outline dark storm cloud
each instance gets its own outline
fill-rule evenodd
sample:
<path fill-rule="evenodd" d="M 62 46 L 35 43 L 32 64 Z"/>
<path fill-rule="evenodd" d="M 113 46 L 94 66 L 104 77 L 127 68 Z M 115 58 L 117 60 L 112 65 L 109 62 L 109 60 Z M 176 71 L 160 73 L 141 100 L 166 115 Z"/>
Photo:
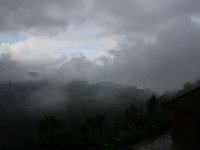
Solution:
<path fill-rule="evenodd" d="M 33 78 L 29 73 L 30 68 L 36 70 L 37 77 L 68 81 L 76 79 L 90 80 L 94 81 L 101 80 L 107 80 L 127 84 L 135 84 L 139 86 L 151 88 L 161 91 L 178 88 L 187 81 L 192 81 L 199 78 L 200 50 L 200 26 L 192 20 L 192 17 L 200 18 L 200 0 L 167 0 L 163 1 L 157 0 L 93 0 L 86 1 L 80 0 L 60 0 L 56 1 L 50 0 L 12 0 L 14 1 L 0 0 L 0 32 L 28 32 L 32 31 L 37 32 L 57 33 L 66 30 L 67 25 L 74 24 L 80 27 L 84 24 L 90 24 L 95 25 L 104 31 L 102 35 L 113 37 L 118 43 L 117 47 L 107 52 L 109 56 L 101 56 L 96 59 L 100 66 L 84 57 L 80 58 L 73 58 L 70 60 L 52 60 L 44 65 L 38 63 L 30 65 L 25 64 L 15 63 L 9 59 L 7 60 L 1 59 L 0 66 L 4 75 L 1 75 L 2 80 L 12 79 L 19 80 L 23 77 L 26 79 Z"/>
<path fill-rule="evenodd" d="M 188 81 L 192 81 L 200 77 L 200 72 L 199 67 L 200 61 L 199 59 L 200 53 L 199 49 L 200 45 L 200 28 L 190 20 L 191 19 L 187 17 L 178 20 L 173 24 L 169 27 L 159 33 L 157 37 L 157 41 L 155 43 L 147 44 L 144 42 L 139 42 L 131 47 L 120 47 L 121 49 L 117 51 L 113 51 L 116 60 L 112 67 L 115 68 L 115 74 L 119 74 L 119 76 L 116 76 L 116 80 L 126 83 L 134 83 L 140 85 L 143 87 L 147 86 L 148 87 L 159 90 L 164 90 L 172 88 L 180 88 L 184 82 Z"/>
<path fill-rule="evenodd" d="M 99 24 L 104 27 L 114 32 L 118 32 L 122 34 L 126 31 L 129 33 L 136 32 L 141 34 L 145 31 L 151 31 L 156 32 L 159 28 L 184 15 L 192 15 L 199 14 L 200 12 L 199 8 L 200 2 L 199 0 L 167 0 L 163 1 L 155 0 L 110 0 L 86 0 L 88 1 L 80 0 L 59 0 L 55 1 L 51 0 L 0 0 L 0 21 L 1 19 L 0 30 L 2 32 L 11 31 L 38 30 L 41 32 L 44 30 L 49 32 L 53 31 L 57 31 L 65 29 L 70 23 L 76 23 L 81 24 L 85 22 L 89 22 L 95 24 Z"/>
<path fill-rule="evenodd" d="M 152 88 L 158 91 L 163 91 L 171 89 L 177 89 L 181 87 L 184 83 L 189 81 L 193 81 L 200 78 L 200 72 L 199 68 L 200 60 L 199 58 L 200 54 L 199 46 L 200 48 L 200 27 L 193 22 L 192 22 L 190 17 L 185 17 L 178 19 L 172 24 L 158 33 L 156 42 L 151 43 L 147 43 L 144 41 L 140 40 L 135 43 L 131 45 L 129 43 L 121 45 L 115 50 L 110 51 L 110 55 L 112 55 L 113 59 L 108 58 L 103 56 L 98 58 L 101 63 L 105 65 L 101 66 L 96 65 L 89 61 L 85 58 L 73 59 L 71 61 L 64 63 L 54 72 L 53 77 L 58 77 L 63 80 L 78 79 L 97 81 L 107 80 L 125 84 L 130 84 L 137 85 L 144 88 Z"/>
<path fill-rule="evenodd" d="M 53 32 L 63 30 L 69 25 L 69 21 L 71 22 L 79 16 L 79 11 L 83 11 L 86 6 L 86 5 L 83 1 L 73 0 L 74 1 L 66 0 L 59 0 L 55 1 L 51 0 L 11 0 L 9 1 L 5 0 L 1 0 L 0 3 L 0 21 L 1 19 L 0 27 L 0 31 L 4 33 L 5 32 L 31 31 L 38 32 L 43 32 L 45 31 L 50 33 Z"/>
<path fill-rule="evenodd" d="M 131 34 L 135 33 L 139 34 L 150 33 L 154 34 L 158 32 L 160 28 L 164 27 L 180 17 L 185 16 L 199 14 L 200 12 L 199 8 L 200 4 L 200 1 L 196 0 L 190 0 L 192 1 L 184 0 L 168 0 L 163 1 L 155 0 L 127 0 L 123 1 L 119 0 L 109 0 L 107 1 L 98 1 L 94 4 L 93 11 L 98 15 L 94 17 L 99 17 L 103 20 L 100 20 L 103 25 L 107 26 L 107 28 L 115 33 L 124 34 Z"/>
<path fill-rule="evenodd" d="M 1 70 L 0 77 L 0 82 L 9 81 L 20 81 L 29 80 L 30 78 L 26 71 L 27 70 L 23 67 L 17 62 L 13 60 L 12 61 L 11 55 L 7 54 L 2 54 L 0 57 L 0 72 Z"/>

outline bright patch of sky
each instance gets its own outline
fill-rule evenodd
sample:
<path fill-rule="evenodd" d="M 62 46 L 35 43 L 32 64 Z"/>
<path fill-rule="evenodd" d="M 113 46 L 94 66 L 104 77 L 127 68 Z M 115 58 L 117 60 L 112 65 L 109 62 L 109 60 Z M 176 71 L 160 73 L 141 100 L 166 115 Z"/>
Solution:
<path fill-rule="evenodd" d="M 28 36 L 26 35 L 28 34 L 23 33 L 20 33 L 16 34 L 0 34 L 0 43 L 16 43 L 17 42 L 26 40 Z"/>
<path fill-rule="evenodd" d="M 98 54 L 100 50 L 98 49 L 97 44 L 96 42 L 86 42 L 79 46 L 80 45 L 75 45 L 71 47 L 68 47 L 57 50 L 55 56 L 59 58 L 66 55 L 72 57 L 76 57 L 78 53 L 79 54 L 83 55 L 89 58 L 93 58 L 94 57 Z"/>
<path fill-rule="evenodd" d="M 84 56 L 89 58 L 93 58 L 94 57 L 98 54 L 100 50 L 98 45 L 99 45 L 97 40 L 90 38 L 93 37 L 94 37 L 98 35 L 98 30 L 94 27 L 90 26 L 78 28 L 71 26 L 66 30 L 66 34 L 74 39 L 73 43 L 72 41 L 69 47 L 65 47 L 57 50 L 55 53 L 55 57 L 59 58 L 66 55 L 70 57 Z"/>
<path fill-rule="evenodd" d="M 22 33 L 11 35 L 13 34 L 0 34 L 0 49 L 1 53 L 8 53 L 12 54 L 14 58 L 21 61 L 26 60 L 30 61 L 31 60 L 46 59 L 49 57 L 58 59 L 66 56 L 69 58 L 84 56 L 91 60 L 97 57 L 106 51 L 116 46 L 116 40 L 112 36 L 104 35 L 101 29 L 92 26 L 74 27 L 70 26 L 67 30 L 63 32 L 53 36 L 47 36 L 35 35 Z"/>
<path fill-rule="evenodd" d="M 95 58 L 96 57 L 102 53 L 102 52 L 112 48 L 116 46 L 116 41 L 111 37 L 106 36 L 102 36 L 102 31 L 100 28 L 92 26 L 88 26 L 78 27 L 70 26 L 65 32 L 62 36 L 60 36 L 62 40 L 66 41 L 67 44 L 65 46 L 54 51 L 54 57 L 59 58 L 60 58 L 63 56 L 67 56 L 70 58 L 83 56 L 88 58 L 91 59 Z"/>

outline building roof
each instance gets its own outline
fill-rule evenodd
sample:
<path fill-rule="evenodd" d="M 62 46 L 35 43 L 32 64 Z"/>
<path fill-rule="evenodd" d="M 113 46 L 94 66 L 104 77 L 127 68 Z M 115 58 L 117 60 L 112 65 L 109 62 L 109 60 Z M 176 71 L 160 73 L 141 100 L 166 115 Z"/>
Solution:
<path fill-rule="evenodd" d="M 187 110 L 200 112 L 200 87 L 198 88 L 197 88 L 187 93 L 172 100 L 167 103 L 166 106 L 172 109 L 178 109 Z"/>

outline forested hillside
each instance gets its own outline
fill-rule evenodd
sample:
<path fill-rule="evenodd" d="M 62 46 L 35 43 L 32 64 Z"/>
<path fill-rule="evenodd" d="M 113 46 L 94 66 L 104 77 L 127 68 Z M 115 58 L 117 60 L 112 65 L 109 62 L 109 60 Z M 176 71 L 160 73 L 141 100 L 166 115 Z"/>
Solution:
<path fill-rule="evenodd" d="M 0 147 L 6 149 L 12 148 L 19 149 L 48 149 L 52 147 L 60 149 L 81 149 L 85 147 L 84 149 L 115 149 L 121 145 L 121 146 L 133 141 L 134 138 L 143 133 L 154 128 L 170 123 L 170 111 L 163 107 L 163 103 L 171 99 L 177 95 L 179 95 L 198 86 L 199 80 L 192 84 L 188 83 L 183 86 L 183 89 L 176 92 L 166 92 L 163 94 L 159 95 L 148 89 L 142 89 L 132 86 L 126 86 L 109 82 L 89 83 L 85 81 L 75 81 L 68 83 L 53 82 L 47 81 L 41 82 L 27 82 L 19 83 L 8 82 L 0 84 L 0 125 L 1 129 L 0 140 Z"/>

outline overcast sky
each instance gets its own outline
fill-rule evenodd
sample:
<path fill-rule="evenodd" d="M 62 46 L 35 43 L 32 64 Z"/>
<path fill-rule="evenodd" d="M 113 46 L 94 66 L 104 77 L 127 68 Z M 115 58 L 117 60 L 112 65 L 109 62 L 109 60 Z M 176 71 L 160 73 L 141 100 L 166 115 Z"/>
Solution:
<path fill-rule="evenodd" d="M 102 81 L 106 80 L 124 84 L 133 85 L 143 88 L 150 88 L 157 91 L 162 91 L 178 89 L 186 82 L 191 82 L 200 78 L 200 0 L 97 0 L 0 0 L 0 81 L 17 81 L 45 79 L 52 79 L 64 81 L 70 81 L 76 79 L 80 79 L 92 81 Z"/>

